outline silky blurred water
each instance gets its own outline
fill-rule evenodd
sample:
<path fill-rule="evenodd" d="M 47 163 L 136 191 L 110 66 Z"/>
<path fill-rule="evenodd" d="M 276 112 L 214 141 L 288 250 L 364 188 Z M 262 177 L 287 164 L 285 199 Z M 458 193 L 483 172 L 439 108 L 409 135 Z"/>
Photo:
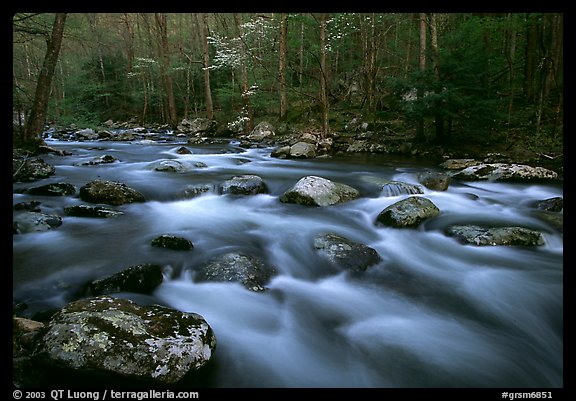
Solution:
<path fill-rule="evenodd" d="M 415 229 L 397 229 L 373 225 L 376 217 L 386 207 L 409 195 L 383 196 L 373 179 L 387 179 L 416 184 L 419 171 L 440 169 L 432 164 L 387 157 L 283 160 L 270 157 L 271 148 L 242 149 L 234 144 L 188 147 L 193 154 L 179 155 L 176 143 L 54 142 L 49 145 L 72 152 L 69 156 L 46 155 L 43 159 L 57 168 L 55 176 L 33 183 L 14 183 L 15 191 L 52 182 L 69 182 L 78 189 L 93 179 L 120 181 L 143 193 L 147 202 L 113 207 L 125 214 L 116 218 L 101 219 L 64 216 L 63 207 L 85 203 L 76 196 L 46 197 L 14 193 L 13 203 L 40 200 L 42 212 L 62 215 L 64 224 L 48 232 L 13 236 L 13 302 L 27 304 L 23 314 L 30 316 L 59 307 L 84 294 L 88 282 L 140 263 L 158 263 L 165 267 L 165 280 L 150 297 L 122 293 L 140 302 L 160 303 L 183 311 L 200 313 L 214 329 L 218 342 L 215 361 L 206 386 L 222 387 L 563 387 L 563 234 L 534 216 L 532 202 L 563 195 L 563 188 L 556 183 L 453 182 L 445 193 L 424 188 L 424 196 L 436 204 L 442 213 Z M 276 267 L 278 273 L 261 293 L 252 292 L 235 283 L 195 283 L 195 267 L 212 257 L 231 250 L 257 255 Z M 484 223 L 521 225 L 544 232 L 545 245 L 536 248 L 464 245 L 443 233 L 448 224 Z M 333 269 L 315 253 L 312 244 L 315 234 L 331 232 L 375 248 L 383 260 L 360 275 Z M 279 202 L 279 196 L 306 175 L 316 175 L 359 188 L 362 197 L 346 203 L 327 207 L 309 207 Z M 220 195 L 217 189 L 225 180 L 239 174 L 255 174 L 263 178 L 270 193 L 250 196 Z M 151 240 L 165 233 L 189 238 L 195 247 L 187 253 L 150 247 Z M 191 168 L 187 173 L 155 172 L 152 162 L 177 159 Z M 208 185 L 210 191 L 186 200 L 180 194 L 188 185 Z M 120 160 L 110 164 L 81 166 L 76 165 L 107 153 Z"/>

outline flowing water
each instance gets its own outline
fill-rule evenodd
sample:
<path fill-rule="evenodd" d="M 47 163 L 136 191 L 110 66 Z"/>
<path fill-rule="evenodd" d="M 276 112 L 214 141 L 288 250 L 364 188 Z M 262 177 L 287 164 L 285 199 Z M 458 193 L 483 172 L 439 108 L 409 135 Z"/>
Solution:
<path fill-rule="evenodd" d="M 140 263 L 158 263 L 165 267 L 165 280 L 151 295 L 119 294 L 141 303 L 157 303 L 204 316 L 216 333 L 218 344 L 206 386 L 219 387 L 563 387 L 563 234 L 533 216 L 531 202 L 564 195 L 558 183 L 452 182 L 445 193 L 424 188 L 424 195 L 438 206 L 442 213 L 413 230 L 377 226 L 373 223 L 380 211 L 408 195 L 385 196 L 373 180 L 386 179 L 416 184 L 419 171 L 438 169 L 435 165 L 380 156 L 293 160 L 272 159 L 269 148 L 243 150 L 236 144 L 187 146 L 193 154 L 177 154 L 178 143 L 63 142 L 51 141 L 50 145 L 73 153 L 68 156 L 46 155 L 42 158 L 57 168 L 55 176 L 32 183 L 14 183 L 14 192 L 52 182 L 69 182 L 78 189 L 93 179 L 120 181 L 144 194 L 146 202 L 112 207 L 125 215 L 103 219 L 64 216 L 63 207 L 85 203 L 76 196 L 46 197 L 14 193 L 13 203 L 40 199 L 42 211 L 63 216 L 63 225 L 46 232 L 13 236 L 13 302 L 27 304 L 24 314 L 29 316 L 62 306 L 84 294 L 87 283 Z M 254 293 L 236 283 L 194 282 L 195 267 L 209 258 L 232 250 L 262 257 L 279 272 L 267 285 L 268 291 Z M 453 223 L 492 223 L 524 226 L 542 231 L 546 244 L 536 248 L 464 245 L 444 234 L 444 228 Z M 359 275 L 332 269 L 315 253 L 312 245 L 315 234 L 331 232 L 376 249 L 383 261 Z M 346 203 L 327 207 L 309 207 L 279 202 L 279 196 L 306 175 L 316 175 L 359 188 L 362 197 Z M 218 194 L 217 186 L 226 180 L 239 174 L 255 174 L 263 178 L 270 193 L 248 196 Z M 150 241 L 163 233 L 189 238 L 195 247 L 185 252 L 152 247 Z M 152 162 L 174 158 L 192 167 L 188 173 L 155 172 Z M 207 185 L 213 189 L 189 200 L 179 195 L 188 185 Z M 112 164 L 77 166 L 105 153 L 120 160 Z M 208 167 L 195 167 L 200 161 Z"/>

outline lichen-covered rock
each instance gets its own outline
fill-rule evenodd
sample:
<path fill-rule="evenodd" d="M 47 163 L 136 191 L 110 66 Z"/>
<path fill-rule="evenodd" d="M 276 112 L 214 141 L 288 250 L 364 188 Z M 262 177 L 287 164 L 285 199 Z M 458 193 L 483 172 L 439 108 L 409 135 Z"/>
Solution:
<path fill-rule="evenodd" d="M 266 121 L 262 121 L 256 126 L 248 136 L 248 139 L 254 141 L 261 141 L 267 138 L 275 136 L 275 131 L 273 125 Z"/>
<path fill-rule="evenodd" d="M 93 281 L 90 285 L 90 289 L 93 295 L 107 294 L 121 292 L 131 292 L 147 294 L 151 293 L 155 288 L 161 284 L 163 280 L 162 267 L 155 264 L 143 264 L 129 267 L 114 275 L 99 280 Z"/>
<path fill-rule="evenodd" d="M 227 180 L 220 186 L 220 190 L 223 194 L 246 195 L 252 195 L 268 193 L 268 188 L 262 178 L 256 175 L 238 175 L 240 176 L 235 176 Z"/>
<path fill-rule="evenodd" d="M 178 160 L 169 159 L 165 160 L 160 160 L 152 163 L 147 167 L 155 171 L 165 172 L 180 173 L 191 171 L 191 169 L 188 165 Z"/>
<path fill-rule="evenodd" d="M 13 182 L 30 182 L 45 178 L 55 174 L 55 167 L 49 164 L 40 158 L 28 158 L 14 152 L 13 161 Z"/>
<path fill-rule="evenodd" d="M 535 167 L 519 164 L 497 163 L 491 163 L 489 164 L 483 164 L 467 167 L 459 172 L 454 174 L 453 178 L 464 180 L 487 180 L 512 181 L 549 180 L 557 179 L 558 173 L 543 167 Z"/>
<path fill-rule="evenodd" d="M 13 230 L 14 234 L 22 234 L 34 232 L 44 232 L 56 227 L 62 225 L 62 219 L 60 216 L 36 212 L 25 212 L 14 217 L 13 224 Z"/>
<path fill-rule="evenodd" d="M 453 236 L 463 243 L 480 246 L 494 246 L 498 245 L 513 246 L 539 246 L 544 244 L 544 240 L 540 232 L 522 227 L 515 226 L 509 227 L 496 227 L 488 228 L 475 225 L 455 225 L 447 228 L 446 233 L 451 236 Z"/>
<path fill-rule="evenodd" d="M 251 291 L 265 291 L 264 286 L 276 272 L 275 268 L 269 265 L 259 258 L 249 255 L 234 252 L 230 252 L 219 256 L 200 266 L 196 272 L 195 280 L 201 282 L 203 281 L 238 282 Z"/>
<path fill-rule="evenodd" d="M 94 180 L 80 188 L 79 195 L 82 200 L 93 203 L 101 203 L 113 205 L 119 205 L 137 202 L 144 202 L 145 200 L 144 195 L 123 183 L 103 180 Z"/>
<path fill-rule="evenodd" d="M 47 325 L 47 330 L 42 339 L 42 352 L 48 364 L 72 369 L 82 372 L 104 373 L 168 384 L 177 382 L 189 372 L 200 368 L 208 362 L 214 353 L 216 345 L 216 338 L 210 326 L 201 315 L 194 313 L 187 313 L 156 305 L 142 306 L 128 300 L 114 298 L 107 296 L 101 296 L 81 300 L 70 303 L 55 314 Z"/>
<path fill-rule="evenodd" d="M 336 182 L 317 176 L 307 176 L 302 178 L 290 189 L 280 196 L 281 202 L 298 204 L 312 206 L 327 206 L 345 202 L 359 197 L 359 191 L 345 184 Z"/>
<path fill-rule="evenodd" d="M 376 250 L 364 244 L 358 243 L 341 236 L 332 233 L 316 235 L 313 242 L 314 249 L 332 265 L 338 268 L 349 270 L 355 272 L 363 272 L 369 267 L 382 261 L 382 259 Z"/>
<path fill-rule="evenodd" d="M 289 157 L 294 158 L 314 158 L 316 155 L 316 146 L 313 144 L 301 141 L 296 143 L 290 147 Z"/>
<path fill-rule="evenodd" d="M 152 246 L 157 247 L 166 248 L 174 250 L 191 250 L 193 247 L 193 243 L 189 240 L 185 238 L 179 237 L 172 235 L 164 234 L 152 240 L 151 243 Z"/>
<path fill-rule="evenodd" d="M 433 202 L 428 199 L 423 197 L 411 196 L 395 203 L 389 206 L 378 214 L 375 224 L 389 226 L 399 228 L 405 228 L 416 227 L 425 220 L 436 216 L 441 212 Z"/>

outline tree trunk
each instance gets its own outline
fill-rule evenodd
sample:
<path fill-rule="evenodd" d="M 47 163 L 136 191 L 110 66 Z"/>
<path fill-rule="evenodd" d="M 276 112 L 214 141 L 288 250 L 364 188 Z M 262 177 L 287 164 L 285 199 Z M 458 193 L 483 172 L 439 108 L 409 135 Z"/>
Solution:
<path fill-rule="evenodd" d="M 155 13 L 155 17 L 158 33 L 158 37 L 159 41 L 158 50 L 160 61 L 160 73 L 164 89 L 165 103 L 165 122 L 175 127 L 178 125 L 176 107 L 174 95 L 172 78 L 169 71 L 170 67 L 170 60 L 169 56 L 170 52 L 169 48 L 167 32 L 167 18 L 165 13 Z"/>
<path fill-rule="evenodd" d="M 284 13 L 281 13 L 280 20 L 280 28 L 279 51 L 279 89 L 280 105 L 279 116 L 281 120 L 285 117 L 287 110 L 286 78 L 285 76 L 286 66 L 287 45 L 288 19 L 288 14 Z"/>
<path fill-rule="evenodd" d="M 203 52 L 204 72 L 205 94 L 206 110 L 206 114 L 208 119 L 214 119 L 214 114 L 210 81 L 210 73 L 209 69 L 210 63 L 210 59 L 208 43 L 209 30 L 208 27 L 208 13 L 202 13 L 202 40 Z"/>
<path fill-rule="evenodd" d="M 37 82 L 34 100 L 24 133 L 23 142 L 29 144 L 37 141 L 43 131 L 46 118 L 50 89 L 56 66 L 61 45 L 67 13 L 57 13 L 55 18 L 51 35 L 47 40 L 47 48 L 43 64 Z"/>
<path fill-rule="evenodd" d="M 430 32 L 431 52 L 434 76 L 437 83 L 441 82 L 440 71 L 439 50 L 438 43 L 436 13 L 432 13 L 429 15 L 430 19 Z M 435 105 L 435 117 L 436 139 L 438 143 L 442 144 L 446 141 L 444 127 L 444 112 L 442 109 L 442 99 Z M 437 90 L 442 90 L 440 86 Z"/>
<path fill-rule="evenodd" d="M 329 105 L 327 89 L 326 53 L 326 13 L 321 13 L 320 16 L 320 94 L 322 109 L 322 122 L 321 137 L 325 139 L 329 132 Z"/>
<path fill-rule="evenodd" d="M 419 13 L 420 37 L 419 60 L 419 70 L 421 74 L 424 74 L 426 67 L 426 45 L 427 41 L 426 36 L 427 27 L 426 20 L 426 13 Z M 424 138 L 424 118 L 421 114 L 417 119 L 416 134 L 416 142 L 423 142 Z M 424 93 L 423 89 L 420 84 L 417 90 L 417 101 L 421 101 L 423 97 Z"/>
<path fill-rule="evenodd" d="M 247 53 L 246 44 L 242 37 L 242 32 L 239 13 L 234 13 L 234 19 L 238 36 L 241 40 L 240 51 L 241 73 L 241 89 L 242 93 L 241 95 L 243 103 L 244 111 L 247 117 L 247 121 L 244 127 L 244 133 L 247 134 L 251 132 L 254 128 L 253 115 L 253 111 L 251 103 L 248 83 L 247 60 Z"/>
<path fill-rule="evenodd" d="M 301 22 L 300 33 L 300 37 L 299 58 L 298 79 L 299 87 L 302 87 L 303 83 L 304 60 L 304 30 L 305 26 L 304 25 L 304 21 Z"/>

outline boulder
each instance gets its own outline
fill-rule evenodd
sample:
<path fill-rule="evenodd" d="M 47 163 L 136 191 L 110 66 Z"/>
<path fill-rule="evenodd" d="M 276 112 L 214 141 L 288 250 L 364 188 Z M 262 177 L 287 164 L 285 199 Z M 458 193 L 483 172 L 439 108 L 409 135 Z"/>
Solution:
<path fill-rule="evenodd" d="M 82 200 L 93 203 L 102 203 L 112 205 L 119 205 L 137 202 L 145 202 L 144 196 L 139 192 L 123 183 L 103 180 L 94 180 L 80 188 L 79 195 Z"/>
<path fill-rule="evenodd" d="M 513 246 L 539 246 L 544 244 L 544 240 L 541 233 L 537 231 L 522 227 L 515 226 L 509 227 L 483 227 L 475 225 L 455 225 L 447 228 L 446 232 L 449 236 L 453 236 L 463 243 L 479 246 L 494 246 L 498 245 Z"/>
<path fill-rule="evenodd" d="M 42 339 L 42 352 L 48 364 L 71 369 L 84 373 L 109 374 L 149 381 L 161 384 L 175 383 L 191 371 L 199 369 L 211 359 L 216 347 L 216 338 L 210 326 L 200 314 L 188 313 L 157 305 L 141 306 L 129 300 L 114 298 L 107 296 L 100 296 L 78 300 L 67 305 L 55 314 L 47 325 L 47 330 Z"/>
<path fill-rule="evenodd" d="M 427 198 L 414 196 L 410 196 L 389 206 L 379 213 L 376 219 L 375 225 L 382 225 L 399 228 L 407 228 L 416 227 L 425 220 L 438 215 L 441 212 L 435 204 Z"/>
<path fill-rule="evenodd" d="M 90 285 L 90 290 L 93 295 L 98 295 L 122 292 L 129 292 L 149 294 L 157 287 L 161 284 L 163 280 L 162 267 L 155 264 L 143 264 L 129 267 L 120 272 L 108 277 L 94 281 Z"/>
<path fill-rule="evenodd" d="M 347 270 L 354 272 L 363 272 L 369 267 L 382 261 L 382 259 L 376 250 L 364 244 L 358 243 L 333 233 L 317 235 L 314 239 L 313 245 L 316 252 L 328 261 L 334 267 Z"/>
<path fill-rule="evenodd" d="M 307 176 L 302 178 L 290 189 L 280 196 L 280 202 L 293 203 L 311 206 L 326 206 L 341 203 L 358 198 L 360 194 L 358 190 L 345 184 L 336 182 L 317 176 Z"/>

